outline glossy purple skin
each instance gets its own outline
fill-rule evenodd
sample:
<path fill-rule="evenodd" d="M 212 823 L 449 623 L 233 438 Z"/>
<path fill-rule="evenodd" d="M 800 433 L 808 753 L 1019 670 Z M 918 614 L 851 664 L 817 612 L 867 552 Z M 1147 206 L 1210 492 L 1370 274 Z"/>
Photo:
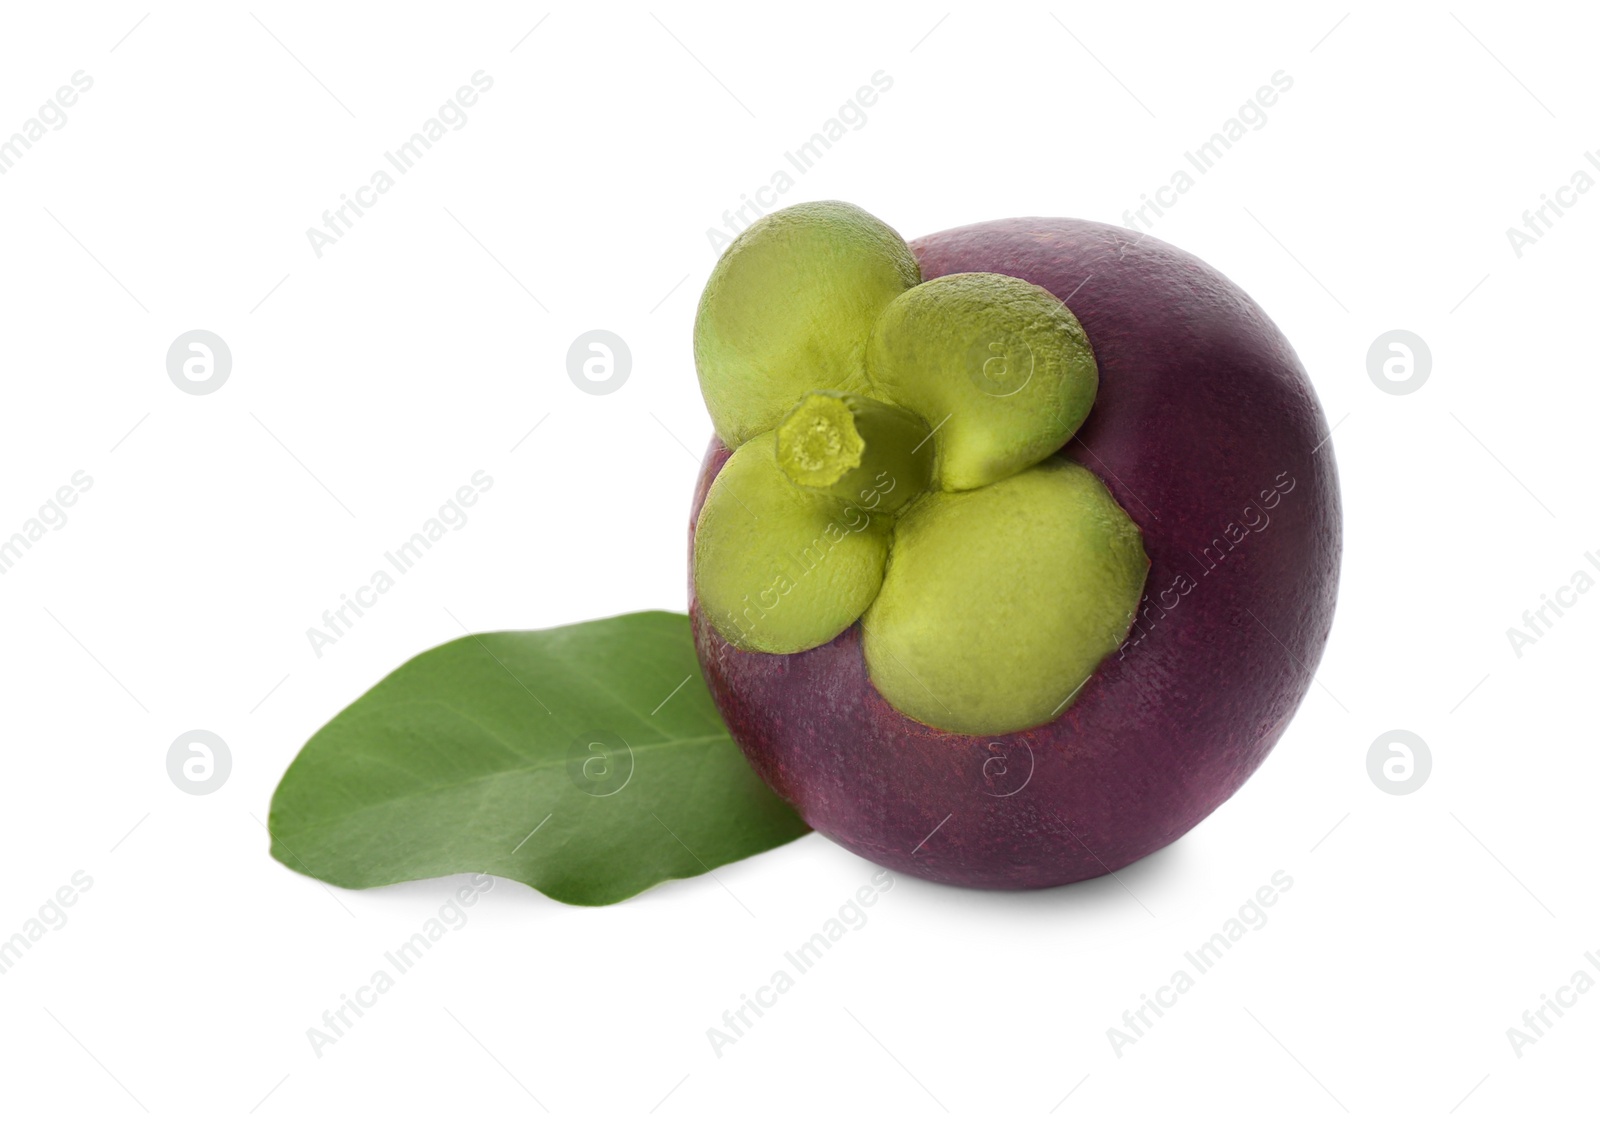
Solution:
<path fill-rule="evenodd" d="M 1014 889 L 1053 886 L 1106 874 L 1177 840 L 1237 790 L 1270 752 L 1310 685 L 1334 616 L 1341 543 L 1340 505 L 1332 443 L 1312 386 L 1288 342 L 1249 296 L 1204 262 L 1163 242 L 1103 224 L 1071 219 L 1011 219 L 945 231 L 912 243 L 926 278 L 970 270 L 1012 274 L 1064 299 L 1085 327 L 1099 364 L 1100 390 L 1090 419 L 1064 452 L 1097 473 L 1141 529 L 1151 565 L 1139 621 L 1127 646 L 1106 658 L 1068 710 L 1050 724 L 1002 737 L 970 737 L 931 729 L 894 711 L 868 680 L 857 626 L 820 648 L 787 657 L 740 652 L 721 640 L 690 596 L 696 646 L 714 698 L 737 743 L 760 775 L 818 831 L 854 852 L 898 871 L 963 886 Z M 690 526 L 728 453 L 713 439 L 695 496 Z"/>

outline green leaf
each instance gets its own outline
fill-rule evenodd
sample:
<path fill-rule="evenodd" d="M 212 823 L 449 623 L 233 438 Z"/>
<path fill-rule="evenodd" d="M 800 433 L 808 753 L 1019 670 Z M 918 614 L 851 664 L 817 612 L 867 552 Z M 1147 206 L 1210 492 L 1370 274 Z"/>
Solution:
<path fill-rule="evenodd" d="M 665 880 L 695 875 L 796 839 L 809 828 L 754 775 L 722 724 L 700 675 L 687 618 L 679 613 L 645 612 L 541 631 L 470 635 L 421 654 L 396 670 L 314 734 L 285 773 L 273 798 L 269 819 L 273 857 L 295 870 L 342 887 L 361 888 L 464 872 L 484 872 L 519 881 L 568 904 L 597 905 L 621 901 Z"/>

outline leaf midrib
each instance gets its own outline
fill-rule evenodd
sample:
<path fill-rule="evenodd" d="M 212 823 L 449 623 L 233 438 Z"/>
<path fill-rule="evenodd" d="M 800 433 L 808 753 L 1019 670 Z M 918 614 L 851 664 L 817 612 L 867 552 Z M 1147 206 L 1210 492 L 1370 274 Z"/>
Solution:
<path fill-rule="evenodd" d="M 304 823 L 293 832 L 298 834 L 346 821 L 387 806 L 453 790 L 461 789 L 506 776 L 537 772 L 566 764 L 560 760 L 537 762 L 527 757 L 523 752 L 475 718 L 442 701 L 416 701 L 392 706 L 398 708 L 411 708 L 421 704 L 434 705 L 458 716 L 521 759 L 522 763 L 514 767 L 420 789 L 375 802 L 353 806 L 344 812 L 322 820 Z M 672 740 L 628 747 L 633 754 L 720 742 L 731 739 L 727 734 L 711 734 L 705 736 Z M 392 770 L 394 765 L 368 753 L 356 752 L 351 757 L 373 760 Z"/>
<path fill-rule="evenodd" d="M 621 707 L 627 714 L 645 726 L 665 736 L 666 732 L 652 714 L 647 715 L 633 702 L 621 696 L 610 684 L 599 677 L 586 665 L 568 661 L 560 671 L 559 676 L 575 676 L 584 684 L 598 691 Z M 506 657 L 496 653 L 482 640 L 486 635 L 472 635 L 482 649 L 498 667 L 531 694 L 518 675 L 506 661 Z M 533 680 L 537 683 L 542 679 L 534 675 Z M 517 632 L 510 632 L 510 636 L 515 637 Z M 638 654 L 642 661 L 646 655 Z M 511 657 L 521 656 L 512 653 Z"/>

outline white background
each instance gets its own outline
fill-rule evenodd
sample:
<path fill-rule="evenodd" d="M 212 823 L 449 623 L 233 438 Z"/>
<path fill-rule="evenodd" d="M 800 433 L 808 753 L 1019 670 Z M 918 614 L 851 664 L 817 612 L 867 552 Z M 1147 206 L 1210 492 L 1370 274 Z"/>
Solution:
<path fill-rule="evenodd" d="M 1600 990 L 1586 995 L 1519 1059 L 1505 1034 L 1600 949 L 1594 862 L 1594 657 L 1600 594 L 1588 594 L 1518 657 L 1505 633 L 1600 550 L 1593 505 L 1595 192 L 1518 258 L 1505 234 L 1600 148 L 1593 90 L 1595 19 L 1574 6 L 1021 7 L 793 6 L 407 9 L 266 4 L 11 6 L 0 29 L 0 134 L 9 134 L 81 69 L 94 87 L 0 179 L 4 312 L 0 535 L 15 532 L 79 469 L 94 485 L 0 582 L 6 764 L 0 803 L 0 933 L 10 934 L 79 869 L 94 886 L 0 981 L 0 1103 L 15 1122 L 492 1122 L 653 1116 L 664 1121 L 1156 1121 L 1197 1114 L 1247 1122 L 1523 1120 L 1591 1108 Z M 574 910 L 506 881 L 320 1060 L 305 1034 L 439 907 L 460 878 L 360 893 L 329 890 L 270 861 L 263 823 L 274 784 L 307 735 L 408 656 L 469 630 L 539 627 L 684 602 L 685 520 L 698 455 L 710 433 L 690 361 L 691 312 L 714 258 L 706 233 L 880 69 L 894 86 L 783 200 L 854 200 L 910 236 L 1002 215 L 1073 215 L 1117 222 L 1279 70 L 1294 87 L 1152 231 L 1208 260 L 1251 292 L 1295 343 L 1335 428 L 1347 532 L 1339 615 L 1315 686 L 1274 754 L 1235 798 L 1179 843 L 1107 879 L 1035 894 L 979 894 L 905 879 L 720 1060 L 705 1035 L 869 878 L 871 866 L 816 836 L 612 908 Z M 305 633 L 479 468 L 496 486 L 345 638 L 316 657 Z M 495 83 L 455 131 L 319 259 L 304 234 L 479 69 Z M 1106 1034 L 1279 869 L 1294 887 L 1140 1042 L 1116 1056 Z M 195 798 L 167 778 L 167 745 L 196 727 L 222 735 L 235 761 L 222 790 Z M 1368 779 L 1368 746 L 1389 729 L 1412 730 L 1432 748 L 1433 773 L 1415 794 L 1395 798 Z M 634 368 L 616 394 L 588 395 L 567 378 L 568 344 L 594 327 L 626 338 Z M 164 369 L 169 343 L 199 327 L 229 342 L 234 369 L 217 393 L 185 395 Z M 1422 335 L 1434 359 L 1425 387 L 1397 397 L 1368 378 L 1368 345 L 1396 327 Z"/>

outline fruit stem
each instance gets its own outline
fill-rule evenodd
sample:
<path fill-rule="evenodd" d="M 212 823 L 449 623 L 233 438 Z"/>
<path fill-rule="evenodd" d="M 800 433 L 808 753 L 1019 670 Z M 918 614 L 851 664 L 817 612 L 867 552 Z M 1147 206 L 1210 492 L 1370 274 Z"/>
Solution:
<path fill-rule="evenodd" d="M 802 487 L 820 490 L 875 511 L 892 515 L 931 485 L 934 448 L 929 427 L 913 413 L 865 396 L 816 390 L 804 396 L 777 427 L 778 462 L 790 479 Z"/>

